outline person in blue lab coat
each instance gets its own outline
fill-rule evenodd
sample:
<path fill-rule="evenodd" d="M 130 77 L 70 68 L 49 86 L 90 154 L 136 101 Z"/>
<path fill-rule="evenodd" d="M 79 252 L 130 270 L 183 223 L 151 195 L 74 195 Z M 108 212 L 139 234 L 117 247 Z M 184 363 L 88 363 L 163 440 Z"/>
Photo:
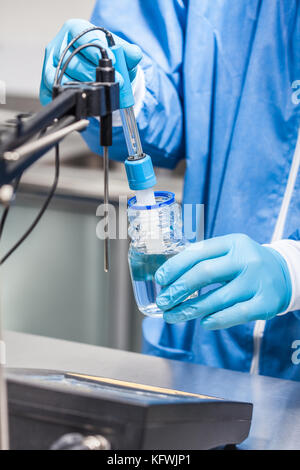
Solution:
<path fill-rule="evenodd" d="M 90 23 L 108 28 L 124 46 L 127 64 L 135 95 L 137 119 L 145 151 L 151 155 L 154 164 L 172 169 L 182 157 L 186 159 L 184 203 L 205 204 L 205 240 L 195 244 L 166 262 L 156 274 L 156 280 L 164 287 L 156 302 L 164 312 L 164 319 L 146 319 L 143 325 L 144 351 L 150 354 L 213 366 L 300 380 L 300 367 L 294 359 L 300 334 L 300 179 L 299 175 L 300 145 L 297 141 L 300 122 L 300 6 L 299 0 L 176 0 L 97 0 Z M 46 50 L 40 96 L 43 104 L 50 100 L 54 73 L 60 53 L 71 38 L 89 25 L 85 20 L 69 20 Z M 98 55 L 97 49 L 88 48 L 69 64 L 65 80 L 92 80 Z M 112 158 L 122 160 L 127 155 L 122 130 L 115 126 Z M 98 122 L 91 120 L 91 125 L 83 134 L 91 149 L 99 153 Z M 218 286 L 196 298 L 182 302 L 190 293 L 209 285 Z M 105 37 L 99 32 L 89 33 L 89 40 L 106 45 Z"/>

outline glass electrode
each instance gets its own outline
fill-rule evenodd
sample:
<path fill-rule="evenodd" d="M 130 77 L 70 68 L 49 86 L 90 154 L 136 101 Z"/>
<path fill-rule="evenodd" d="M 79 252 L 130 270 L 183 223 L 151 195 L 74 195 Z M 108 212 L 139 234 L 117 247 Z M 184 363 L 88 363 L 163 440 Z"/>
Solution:
<path fill-rule="evenodd" d="M 135 117 L 133 106 L 126 108 L 120 110 L 124 134 L 129 156 L 136 156 L 137 158 L 142 156 L 143 152 L 140 138 Z"/>

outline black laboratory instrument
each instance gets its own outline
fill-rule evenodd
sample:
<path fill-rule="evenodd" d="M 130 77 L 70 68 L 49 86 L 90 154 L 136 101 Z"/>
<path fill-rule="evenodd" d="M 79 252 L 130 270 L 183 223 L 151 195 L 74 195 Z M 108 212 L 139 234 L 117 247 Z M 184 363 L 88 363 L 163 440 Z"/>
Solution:
<path fill-rule="evenodd" d="M 10 440 L 12 449 L 38 449 L 129 450 L 169 449 L 174 450 L 209 449 L 241 443 L 248 435 L 251 423 L 252 405 L 248 403 L 232 402 L 213 397 L 108 378 L 76 373 L 66 373 L 44 370 L 9 369 L 7 375 L 10 422 Z"/>

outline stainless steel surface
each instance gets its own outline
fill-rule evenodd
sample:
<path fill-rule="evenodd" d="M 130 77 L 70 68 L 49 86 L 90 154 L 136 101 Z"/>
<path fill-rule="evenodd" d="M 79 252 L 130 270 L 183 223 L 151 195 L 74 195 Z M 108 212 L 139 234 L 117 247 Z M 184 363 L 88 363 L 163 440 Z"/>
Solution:
<path fill-rule="evenodd" d="M 7 160 L 11 160 L 15 161 L 20 159 L 20 158 L 28 156 L 53 144 L 59 141 L 71 133 L 75 131 L 80 131 L 84 129 L 89 125 L 89 121 L 86 119 L 82 119 L 64 128 L 45 136 L 40 138 L 36 141 L 30 142 L 21 146 L 17 149 L 13 151 L 8 151 L 4 153 L 3 157 Z"/>
<path fill-rule="evenodd" d="M 105 227 L 104 250 L 104 271 L 107 272 L 109 271 L 109 226 L 108 228 L 109 220 L 109 211 L 108 207 L 109 201 L 109 148 L 105 146 L 103 148 L 104 170 L 104 201 L 105 211 L 104 215 L 105 223 Z"/>
<path fill-rule="evenodd" d="M 189 363 L 175 361 L 105 348 L 11 332 L 7 332 L 6 337 L 8 353 L 8 367 L 18 367 L 55 369 L 61 371 L 74 371 L 81 373 L 100 376 L 176 389 L 193 393 L 200 393 L 220 397 L 231 400 L 245 401 L 254 403 L 253 420 L 249 437 L 239 447 L 243 449 L 300 449 L 300 383 L 261 376 L 253 376 L 249 374 L 220 369 L 216 369 Z"/>

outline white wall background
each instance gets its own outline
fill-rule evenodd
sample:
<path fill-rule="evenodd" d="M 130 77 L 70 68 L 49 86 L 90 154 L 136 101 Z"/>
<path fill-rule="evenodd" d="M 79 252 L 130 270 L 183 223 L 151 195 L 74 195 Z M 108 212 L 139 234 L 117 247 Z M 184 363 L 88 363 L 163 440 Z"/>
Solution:
<path fill-rule="evenodd" d="M 44 49 L 47 44 L 56 34 L 64 22 L 70 18 L 82 18 L 89 19 L 94 5 L 94 0 L 52 0 L 48 1 L 38 0 L 1 0 L 0 11 L 0 81 L 4 81 L 6 85 L 6 91 L 8 95 L 37 97 L 39 92 L 40 77 L 43 63 Z"/>

